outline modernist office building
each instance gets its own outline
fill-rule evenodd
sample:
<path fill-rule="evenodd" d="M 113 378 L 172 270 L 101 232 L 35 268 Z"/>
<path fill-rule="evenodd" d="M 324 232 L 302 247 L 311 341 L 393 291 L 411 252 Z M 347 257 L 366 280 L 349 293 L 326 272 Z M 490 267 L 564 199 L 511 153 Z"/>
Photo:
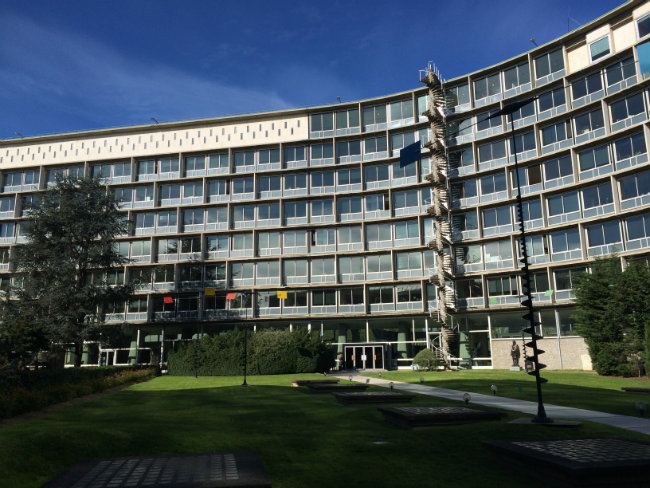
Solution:
<path fill-rule="evenodd" d="M 459 337 L 451 352 L 459 364 L 474 367 L 508 367 L 512 338 L 521 340 L 519 249 L 516 221 L 514 157 L 516 148 L 537 311 L 549 368 L 590 368 L 586 347 L 572 327 L 572 279 L 595 258 L 615 251 L 622 260 L 647 259 L 650 252 L 650 168 L 648 157 L 650 94 L 650 2 L 632 1 L 566 36 L 492 67 L 437 85 L 429 71 L 427 86 L 379 98 L 314 108 L 0 141 L 0 264 L 2 285 L 12 282 L 12 248 L 24 240 L 20 220 L 59 174 L 104 177 L 131 223 L 130 234 L 120 237 L 120 251 L 131 262 L 102 278 L 110 283 L 139 281 L 136 297 L 128 303 L 116 303 L 105 321 L 127 324 L 128 335 L 121 347 L 105 350 L 89 343 L 86 364 L 135 361 L 159 361 L 179 341 L 245 324 L 258 328 L 310 328 L 343 353 L 348 366 L 364 368 L 406 367 L 420 348 L 440 346 L 440 312 Z M 509 117 L 487 117 L 505 104 L 533 97 L 513 115 L 516 144 L 512 144 Z M 400 149 L 418 140 L 425 144 L 420 162 L 400 166 Z M 443 226 L 448 235 L 441 247 L 435 243 Z"/>

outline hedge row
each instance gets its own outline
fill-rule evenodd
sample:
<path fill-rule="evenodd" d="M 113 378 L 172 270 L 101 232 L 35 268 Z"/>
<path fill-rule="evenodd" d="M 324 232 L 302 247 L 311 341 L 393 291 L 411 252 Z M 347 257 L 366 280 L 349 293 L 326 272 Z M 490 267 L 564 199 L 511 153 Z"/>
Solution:
<path fill-rule="evenodd" d="M 247 334 L 248 374 L 284 374 L 318 372 L 326 372 L 335 365 L 335 351 L 324 343 L 317 334 L 301 330 L 293 332 L 282 330 L 263 330 Z M 211 336 L 204 336 L 201 340 L 183 344 L 177 351 L 170 351 L 168 358 L 168 371 L 170 375 L 198 375 L 202 376 L 223 375 L 241 375 L 244 371 L 244 342 L 246 334 L 241 330 L 236 329 Z"/>
<path fill-rule="evenodd" d="M 148 379 L 156 375 L 156 368 L 112 367 L 75 368 L 56 370 L 23 371 L 15 374 L 0 374 L 0 418 L 7 418 L 31 411 L 38 410 L 50 405 L 71 400 L 78 397 L 100 392 L 113 387 L 132 382 Z"/>

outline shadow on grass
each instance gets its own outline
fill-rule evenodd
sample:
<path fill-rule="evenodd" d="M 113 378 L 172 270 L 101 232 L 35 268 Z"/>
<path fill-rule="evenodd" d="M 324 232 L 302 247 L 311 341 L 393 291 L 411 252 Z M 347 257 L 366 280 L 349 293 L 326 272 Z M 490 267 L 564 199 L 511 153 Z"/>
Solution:
<path fill-rule="evenodd" d="M 401 430 L 384 422 L 374 405 L 345 406 L 338 404 L 332 395 L 308 393 L 305 389 L 285 386 L 221 386 L 189 389 L 165 390 L 152 383 L 147 390 L 143 385 L 114 393 L 0 431 L 0 480 L 12 487 L 32 487 L 40 486 L 80 460 L 107 457 L 242 450 L 252 449 L 258 452 L 275 487 L 330 487 L 345 483 L 376 488 L 396 481 L 405 486 L 431 486 L 432 481 L 470 487 L 479 479 L 485 486 L 519 487 L 502 468 L 494 463 L 494 456 L 479 444 L 484 439 L 549 438 L 576 436 L 576 433 L 536 427 L 521 428 L 502 422 L 489 422 L 416 431 Z M 620 436 L 620 431 L 599 426 L 587 426 L 579 436 Z M 417 397 L 413 404 L 437 406 L 456 403 L 428 397 Z M 629 438 L 644 438 L 630 434 Z"/>

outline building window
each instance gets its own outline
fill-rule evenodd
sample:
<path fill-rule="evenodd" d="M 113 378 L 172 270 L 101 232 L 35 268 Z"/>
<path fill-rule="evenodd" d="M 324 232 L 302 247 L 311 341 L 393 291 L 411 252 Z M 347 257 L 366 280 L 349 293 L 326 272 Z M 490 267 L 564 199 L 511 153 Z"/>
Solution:
<path fill-rule="evenodd" d="M 582 194 L 584 209 L 587 209 L 608 204 L 613 202 L 613 198 L 611 185 L 608 181 L 604 183 L 588 187 L 587 187 L 582 190 Z"/>
<path fill-rule="evenodd" d="M 281 180 L 279 175 L 274 175 L 272 176 L 263 176 L 259 177 L 258 182 L 258 190 L 262 196 L 266 192 L 281 192 Z"/>
<path fill-rule="evenodd" d="M 345 227 L 341 227 L 337 229 L 338 237 L 338 242 L 340 245 L 345 244 L 353 244 L 362 242 L 361 235 L 361 226 L 347 226 Z"/>
<path fill-rule="evenodd" d="M 373 224 L 367 225 L 365 229 L 366 233 L 366 241 L 369 249 L 371 249 L 379 247 L 379 243 L 385 243 L 385 247 L 386 246 L 390 247 L 392 242 L 391 231 L 391 225 L 387 223 L 385 224 Z"/>
<path fill-rule="evenodd" d="M 297 259 L 293 260 L 286 260 L 283 262 L 284 272 L 284 277 L 287 283 L 294 283 L 300 281 L 306 281 L 308 273 L 308 261 L 305 259 Z"/>
<path fill-rule="evenodd" d="M 414 302 L 422 302 L 422 293 L 421 286 L 419 283 L 417 284 L 398 285 L 396 288 L 397 294 L 397 303 Z"/>
<path fill-rule="evenodd" d="M 541 202 L 539 199 L 533 199 L 522 202 L 522 215 L 524 222 L 528 222 L 540 219 L 542 219 L 542 215 Z"/>
<path fill-rule="evenodd" d="M 634 58 L 630 57 L 616 63 L 606 68 L 605 71 L 607 85 L 610 86 L 632 77 L 636 74 L 634 63 Z"/>
<path fill-rule="evenodd" d="M 466 84 L 464 84 L 445 89 L 446 102 L 448 107 L 454 107 L 458 105 L 462 105 L 470 103 L 469 90 L 469 86 Z"/>
<path fill-rule="evenodd" d="M 574 118 L 576 135 L 580 135 L 604 127 L 604 123 L 602 109 L 598 107 L 598 109 L 588 113 L 582 114 Z"/>
<path fill-rule="evenodd" d="M 643 93 L 640 92 L 615 102 L 611 105 L 612 123 L 614 123 L 627 118 L 644 112 L 645 110 L 643 97 Z"/>
<path fill-rule="evenodd" d="M 487 130 L 491 128 L 502 127 L 502 116 L 496 116 L 490 119 L 490 117 L 497 112 L 496 110 L 494 111 L 488 112 L 477 115 L 477 119 L 476 130 L 479 131 Z"/>
<path fill-rule="evenodd" d="M 302 230 L 298 231 L 285 231 L 283 234 L 283 247 L 286 252 L 293 251 L 297 248 L 305 248 L 307 244 L 306 232 Z"/>
<path fill-rule="evenodd" d="M 455 152 L 450 154 L 449 159 L 449 163 L 451 168 L 458 168 L 473 167 L 474 163 L 474 157 L 472 148 L 469 147 L 459 152 Z"/>
<path fill-rule="evenodd" d="M 529 65 L 526 61 L 526 63 L 504 70 L 504 74 L 505 90 L 508 90 L 524 84 L 530 82 L 530 74 Z"/>
<path fill-rule="evenodd" d="M 619 162 L 646 153 L 646 147 L 644 134 L 641 132 L 636 134 L 619 139 L 615 141 L 615 149 L 616 161 Z"/>
<path fill-rule="evenodd" d="M 387 139 L 384 135 L 379 137 L 371 138 L 364 140 L 364 153 L 369 154 L 387 151 Z"/>
<path fill-rule="evenodd" d="M 377 254 L 373 255 L 366 256 L 366 264 L 368 273 L 392 273 L 392 263 L 390 254 Z M 374 278 L 369 276 L 368 279 L 372 279 Z"/>
<path fill-rule="evenodd" d="M 414 143 L 415 141 L 415 132 L 402 132 L 404 133 L 391 134 L 391 149 L 394 151 L 399 150 Z"/>
<path fill-rule="evenodd" d="M 315 200 L 311 201 L 311 216 L 322 216 L 333 215 L 333 199 L 326 199 L 324 200 Z"/>
<path fill-rule="evenodd" d="M 546 236 L 539 235 L 530 236 L 526 236 L 525 243 L 527 254 L 530 257 L 540 256 L 547 255 L 549 251 L 548 249 Z M 519 248 L 519 255 L 523 255 L 520 243 Z"/>
<path fill-rule="evenodd" d="M 360 216 L 362 211 L 362 197 L 350 197 L 348 198 L 340 198 L 337 203 L 338 211 L 338 216 L 349 216 L 351 217 L 357 214 Z"/>
<path fill-rule="evenodd" d="M 592 62 L 605 56 L 610 53 L 609 37 L 606 36 L 602 38 L 593 42 L 589 45 L 590 53 Z"/>
<path fill-rule="evenodd" d="M 497 207 L 483 210 L 483 228 L 488 228 L 509 225 L 512 223 L 511 207 L 508 205 L 505 206 Z"/>
<path fill-rule="evenodd" d="M 260 251 L 265 250 L 266 252 L 263 254 L 268 254 L 266 250 L 275 249 L 280 250 L 280 232 L 262 232 L 258 234 L 258 246 Z M 208 239 L 218 239 L 222 236 L 218 237 L 211 237 Z M 227 236 L 224 244 L 227 250 Z M 216 250 L 221 248 L 218 245 Z"/>
<path fill-rule="evenodd" d="M 408 252 L 396 253 L 396 268 L 398 271 L 417 270 L 422 270 L 422 256 L 420 251 L 416 251 L 414 252 Z"/>
<path fill-rule="evenodd" d="M 220 235 L 216 236 L 214 235 L 212 236 L 208 236 L 206 240 L 207 252 L 229 251 L 229 239 L 227 235 Z M 262 234 L 260 234 L 260 239 L 262 239 Z M 261 242 L 259 247 L 262 247 Z"/>
<path fill-rule="evenodd" d="M 378 106 L 366 107 L 363 108 L 363 122 L 364 126 L 372 125 L 377 124 L 385 124 L 387 120 L 386 119 L 386 105 L 376 105 Z"/>
<path fill-rule="evenodd" d="M 602 90 L 602 79 L 600 71 L 589 75 L 576 81 L 571 84 L 573 97 L 573 100 L 577 100 L 595 92 Z"/>
<path fill-rule="evenodd" d="M 572 135 L 571 130 L 571 125 L 570 121 L 562 121 L 553 125 L 542 128 L 542 145 L 545 146 L 566 140 L 571 139 Z"/>
<path fill-rule="evenodd" d="M 311 159 L 316 160 L 333 158 L 333 144 L 329 143 L 324 144 L 315 144 L 311 146 Z"/>
<path fill-rule="evenodd" d="M 312 273 L 312 278 L 316 277 L 329 276 L 333 276 L 335 268 L 334 258 L 319 258 L 315 259 L 312 259 L 311 263 Z"/>
<path fill-rule="evenodd" d="M 457 265 L 462 265 L 462 266 L 482 263 L 482 248 L 480 244 L 476 244 L 472 245 L 468 245 L 457 247 L 454 250 Z"/>
<path fill-rule="evenodd" d="M 566 156 L 561 158 L 547 161 L 544 164 L 544 169 L 545 181 L 549 181 L 558 179 L 567 176 L 572 175 L 573 171 L 570 156 Z"/>
<path fill-rule="evenodd" d="M 543 112 L 550 109 L 564 105 L 566 103 L 565 94 L 564 88 L 561 87 L 541 94 L 538 99 L 539 107 L 539 111 Z"/>
<path fill-rule="evenodd" d="M 351 281 L 362 280 L 364 279 L 363 262 L 363 258 L 360 256 L 346 257 L 339 257 L 339 275 L 341 281 Z"/>
<path fill-rule="evenodd" d="M 589 247 L 594 247 L 621 242 L 620 226 L 618 221 L 611 221 L 604 223 L 600 223 L 587 227 L 588 243 Z"/>
<path fill-rule="evenodd" d="M 353 287 L 351 288 L 345 288 L 339 290 L 339 295 L 340 305 L 359 305 L 364 303 L 363 291 L 363 287 Z"/>
<path fill-rule="evenodd" d="M 334 229 L 317 229 L 312 232 L 312 244 L 315 246 L 328 246 L 335 245 L 335 234 Z"/>
<path fill-rule="evenodd" d="M 337 142 L 337 157 L 340 158 L 344 157 L 361 156 L 361 140 L 351 140 L 349 141 L 343 141 Z"/>
<path fill-rule="evenodd" d="M 580 171 L 585 171 L 610 164 L 608 146 L 604 145 L 595 148 L 591 148 L 587 150 L 580 152 L 578 156 L 579 158 Z"/>
<path fill-rule="evenodd" d="M 288 147 L 284 149 L 284 158 L 285 162 L 302 161 L 306 160 L 305 153 L 305 146 L 296 146 L 294 147 Z M 261 154 L 260 157 L 261 160 Z"/>
<path fill-rule="evenodd" d="M 242 234 L 234 234 L 232 237 L 232 251 L 238 251 L 253 250 L 253 237 L 252 233 L 246 233 Z"/>
<path fill-rule="evenodd" d="M 650 193 L 650 171 L 645 171 L 622 178 L 620 179 L 621 200 L 629 199 L 648 194 Z"/>
<path fill-rule="evenodd" d="M 511 276 L 506 276 L 488 277 L 487 280 L 488 296 L 492 297 L 497 296 L 515 296 L 519 295 L 516 276 L 509 275 Z"/>
<path fill-rule="evenodd" d="M 480 179 L 481 191 L 481 195 L 486 195 L 507 190 L 507 185 L 505 173 L 500 172 L 494 174 L 483 177 Z"/>
<path fill-rule="evenodd" d="M 391 121 L 395 121 L 403 119 L 407 119 L 413 117 L 413 105 L 411 100 L 406 100 L 390 103 L 390 107 Z"/>
<path fill-rule="evenodd" d="M 248 193 L 252 193 L 254 190 L 254 180 L 251 176 L 247 178 L 236 178 L 232 180 L 232 191 L 233 195 Z"/>
<path fill-rule="evenodd" d="M 535 63 L 536 78 L 538 79 L 561 70 L 564 68 L 564 62 L 562 48 L 545 54 L 536 58 Z"/>
<path fill-rule="evenodd" d="M 478 147 L 479 163 L 485 162 L 498 159 L 505 158 L 505 140 L 500 140 L 494 142 L 481 145 Z"/>
<path fill-rule="evenodd" d="M 326 171 L 322 172 L 311 172 L 311 180 L 312 194 L 315 189 L 320 189 L 328 187 L 334 187 L 334 171 Z M 319 191 L 322 192 L 323 190 Z"/>
<path fill-rule="evenodd" d="M 455 282 L 456 288 L 456 293 L 458 297 L 462 299 L 471 298 L 476 298 L 483 297 L 483 293 L 482 282 L 480 278 L 472 278 L 474 279 L 458 280 Z"/>
<path fill-rule="evenodd" d="M 371 304 L 390 304 L 394 303 L 394 291 L 392 286 L 370 286 L 368 289 L 368 297 Z"/>
<path fill-rule="evenodd" d="M 251 262 L 236 262 L 231 264 L 232 276 L 232 280 L 252 279 L 254 275 L 254 264 Z"/>
<path fill-rule="evenodd" d="M 418 190 L 408 190 L 410 191 L 395 192 L 393 196 L 394 205 L 393 207 L 395 210 L 412 208 L 417 208 L 419 204 L 418 199 Z"/>
<path fill-rule="evenodd" d="M 264 220 L 279 219 L 279 213 L 280 215 L 279 207 L 279 203 L 271 203 L 267 204 L 262 204 L 258 205 L 258 220 Z"/>
<path fill-rule="evenodd" d="M 359 168 L 352 168 L 350 169 L 343 169 L 337 171 L 337 185 L 339 186 L 357 184 L 361 183 L 361 172 Z"/>
<path fill-rule="evenodd" d="M 229 163 L 228 156 L 227 152 L 222 154 L 210 154 L 208 157 L 208 165 L 209 169 L 229 169 Z"/>
<path fill-rule="evenodd" d="M 515 147 L 517 154 L 527 151 L 536 149 L 536 143 L 534 133 L 533 131 L 523 134 L 518 134 L 514 136 L 514 142 L 512 137 L 509 139 L 510 149 L 510 154 L 515 154 Z"/>
<path fill-rule="evenodd" d="M 336 305 L 336 290 L 332 289 L 328 289 L 324 290 L 312 290 L 312 306 L 332 306 Z"/>
<path fill-rule="evenodd" d="M 307 173 L 294 173 L 292 174 L 288 174 L 284 176 L 284 190 L 307 190 Z"/>
<path fill-rule="evenodd" d="M 447 123 L 447 131 L 448 137 L 453 138 L 459 137 L 473 133 L 473 118 L 468 118 L 464 119 L 459 119 L 451 121 Z M 500 126 L 500 117 L 495 117 L 499 122 Z M 477 130 L 483 130 L 481 129 L 477 127 Z M 480 115 L 479 118 L 480 121 Z"/>
<path fill-rule="evenodd" d="M 185 175 L 191 174 L 194 172 L 201 171 L 205 169 L 205 156 L 189 156 L 185 158 Z"/>
<path fill-rule="evenodd" d="M 511 117 L 512 121 L 516 121 L 535 114 L 535 109 L 534 100 L 531 100 L 530 102 L 524 105 L 512 113 Z"/>
<path fill-rule="evenodd" d="M 522 187 L 530 186 L 542 183 L 541 164 L 534 164 L 526 167 L 519 168 L 517 172 L 514 171 L 511 173 L 512 177 L 512 187 L 516 188 L 518 183 Z"/>
<path fill-rule="evenodd" d="M 646 15 L 637 20 L 637 26 L 639 38 L 642 38 L 650 34 L 650 15 Z"/>
<path fill-rule="evenodd" d="M 487 97 L 501 93 L 500 73 L 496 73 L 496 74 L 485 77 L 474 81 L 474 90 L 475 100 L 479 100 Z"/>
<path fill-rule="evenodd" d="M 452 184 L 451 188 L 452 196 L 457 199 L 462 199 L 474 197 L 478 196 L 477 189 L 476 179 L 470 179 L 464 181 Z"/>
<path fill-rule="evenodd" d="M 291 290 L 287 292 L 287 299 L 285 299 L 284 304 L 285 307 L 307 307 L 307 290 L 297 290 L 293 291 Z"/>
<path fill-rule="evenodd" d="M 574 268 L 570 269 L 559 269 L 554 272 L 555 276 L 555 282 L 557 290 L 570 290 L 573 288 L 576 277 L 582 274 L 586 273 L 586 268 Z"/>
<path fill-rule="evenodd" d="M 342 129 L 359 127 L 359 111 L 356 107 L 355 109 L 344 110 L 336 112 L 336 129 Z"/>
<path fill-rule="evenodd" d="M 258 151 L 259 164 L 266 164 L 279 163 L 280 161 L 279 149 L 264 149 Z"/>
<path fill-rule="evenodd" d="M 579 211 L 579 204 L 577 191 L 574 191 L 552 196 L 548 198 L 549 215 L 551 216 Z"/>
<path fill-rule="evenodd" d="M 469 231 L 478 229 L 478 220 L 477 216 L 476 211 L 472 211 L 464 213 L 452 215 L 452 225 L 455 230 L 462 231 Z"/>
<path fill-rule="evenodd" d="M 407 221 L 397 222 L 393 224 L 394 226 L 394 234 L 396 240 L 407 239 L 411 239 L 415 238 L 419 239 L 419 228 L 417 220 L 409 220 Z"/>
<path fill-rule="evenodd" d="M 650 237 L 650 214 L 646 213 L 646 214 L 630 217 L 625 220 L 625 224 L 627 232 L 627 240 L 630 241 Z"/>
<path fill-rule="evenodd" d="M 201 225 L 204 221 L 204 209 L 192 209 L 188 210 L 183 210 L 183 222 L 184 226 L 195 225 Z M 168 217 L 163 214 L 165 213 L 159 213 L 159 227 L 167 225 L 172 226 L 176 226 L 176 212 L 172 212 Z M 236 222 L 238 218 L 237 209 L 236 207 L 233 213 Z M 254 206 L 250 206 L 253 215 L 254 217 Z M 239 219 L 244 219 L 243 214 Z M 238 207 L 241 209 L 250 207 Z M 250 221 L 254 219 L 246 219 Z M 245 213 L 248 217 L 248 212 Z"/>
<path fill-rule="evenodd" d="M 509 239 L 505 239 L 503 240 L 489 242 L 484 244 L 485 256 L 485 262 L 487 263 L 499 261 L 512 260 L 512 248 L 511 243 Z"/>
<path fill-rule="evenodd" d="M 333 113 L 323 113 L 319 114 L 310 114 L 310 129 L 312 132 L 333 130 Z"/>

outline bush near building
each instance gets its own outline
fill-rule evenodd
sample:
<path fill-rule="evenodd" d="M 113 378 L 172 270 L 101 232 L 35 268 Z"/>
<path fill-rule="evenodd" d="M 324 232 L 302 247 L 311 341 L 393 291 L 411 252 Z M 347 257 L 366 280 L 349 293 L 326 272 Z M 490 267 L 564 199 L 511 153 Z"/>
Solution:
<path fill-rule="evenodd" d="M 632 376 L 641 375 L 648 372 L 650 321 L 650 269 L 646 263 L 630 261 L 623 272 L 618 256 L 596 260 L 592 265 L 590 274 L 581 274 L 574 285 L 577 309 L 575 317 L 577 331 L 584 338 L 589 350 L 594 369 L 600 374 L 605 375 Z"/>
<path fill-rule="evenodd" d="M 244 371 L 244 342 L 247 338 L 248 373 L 257 375 L 326 372 L 335 365 L 335 351 L 324 343 L 316 333 L 308 333 L 302 330 L 292 332 L 284 330 L 263 330 L 247 334 L 242 330 L 236 329 L 211 336 L 205 336 L 199 341 L 189 342 L 181 346 L 175 351 L 170 351 L 168 358 L 168 370 L 170 375 L 198 375 L 202 376 L 223 375 L 241 375 Z"/>
<path fill-rule="evenodd" d="M 34 371 L 25 370 L 13 373 L 7 372 L 0 374 L 0 418 L 7 418 L 31 411 L 38 410 L 50 405 L 71 400 L 75 398 L 103 391 L 110 388 L 128 383 L 150 379 L 156 375 L 156 368 L 122 367 L 95 367 L 91 368 L 57 369 L 42 369 Z"/>
<path fill-rule="evenodd" d="M 437 370 L 439 363 L 439 359 L 435 356 L 434 352 L 429 349 L 425 348 L 417 353 L 413 360 L 413 365 L 417 366 L 419 369 L 423 369 L 427 371 L 432 371 Z"/>

